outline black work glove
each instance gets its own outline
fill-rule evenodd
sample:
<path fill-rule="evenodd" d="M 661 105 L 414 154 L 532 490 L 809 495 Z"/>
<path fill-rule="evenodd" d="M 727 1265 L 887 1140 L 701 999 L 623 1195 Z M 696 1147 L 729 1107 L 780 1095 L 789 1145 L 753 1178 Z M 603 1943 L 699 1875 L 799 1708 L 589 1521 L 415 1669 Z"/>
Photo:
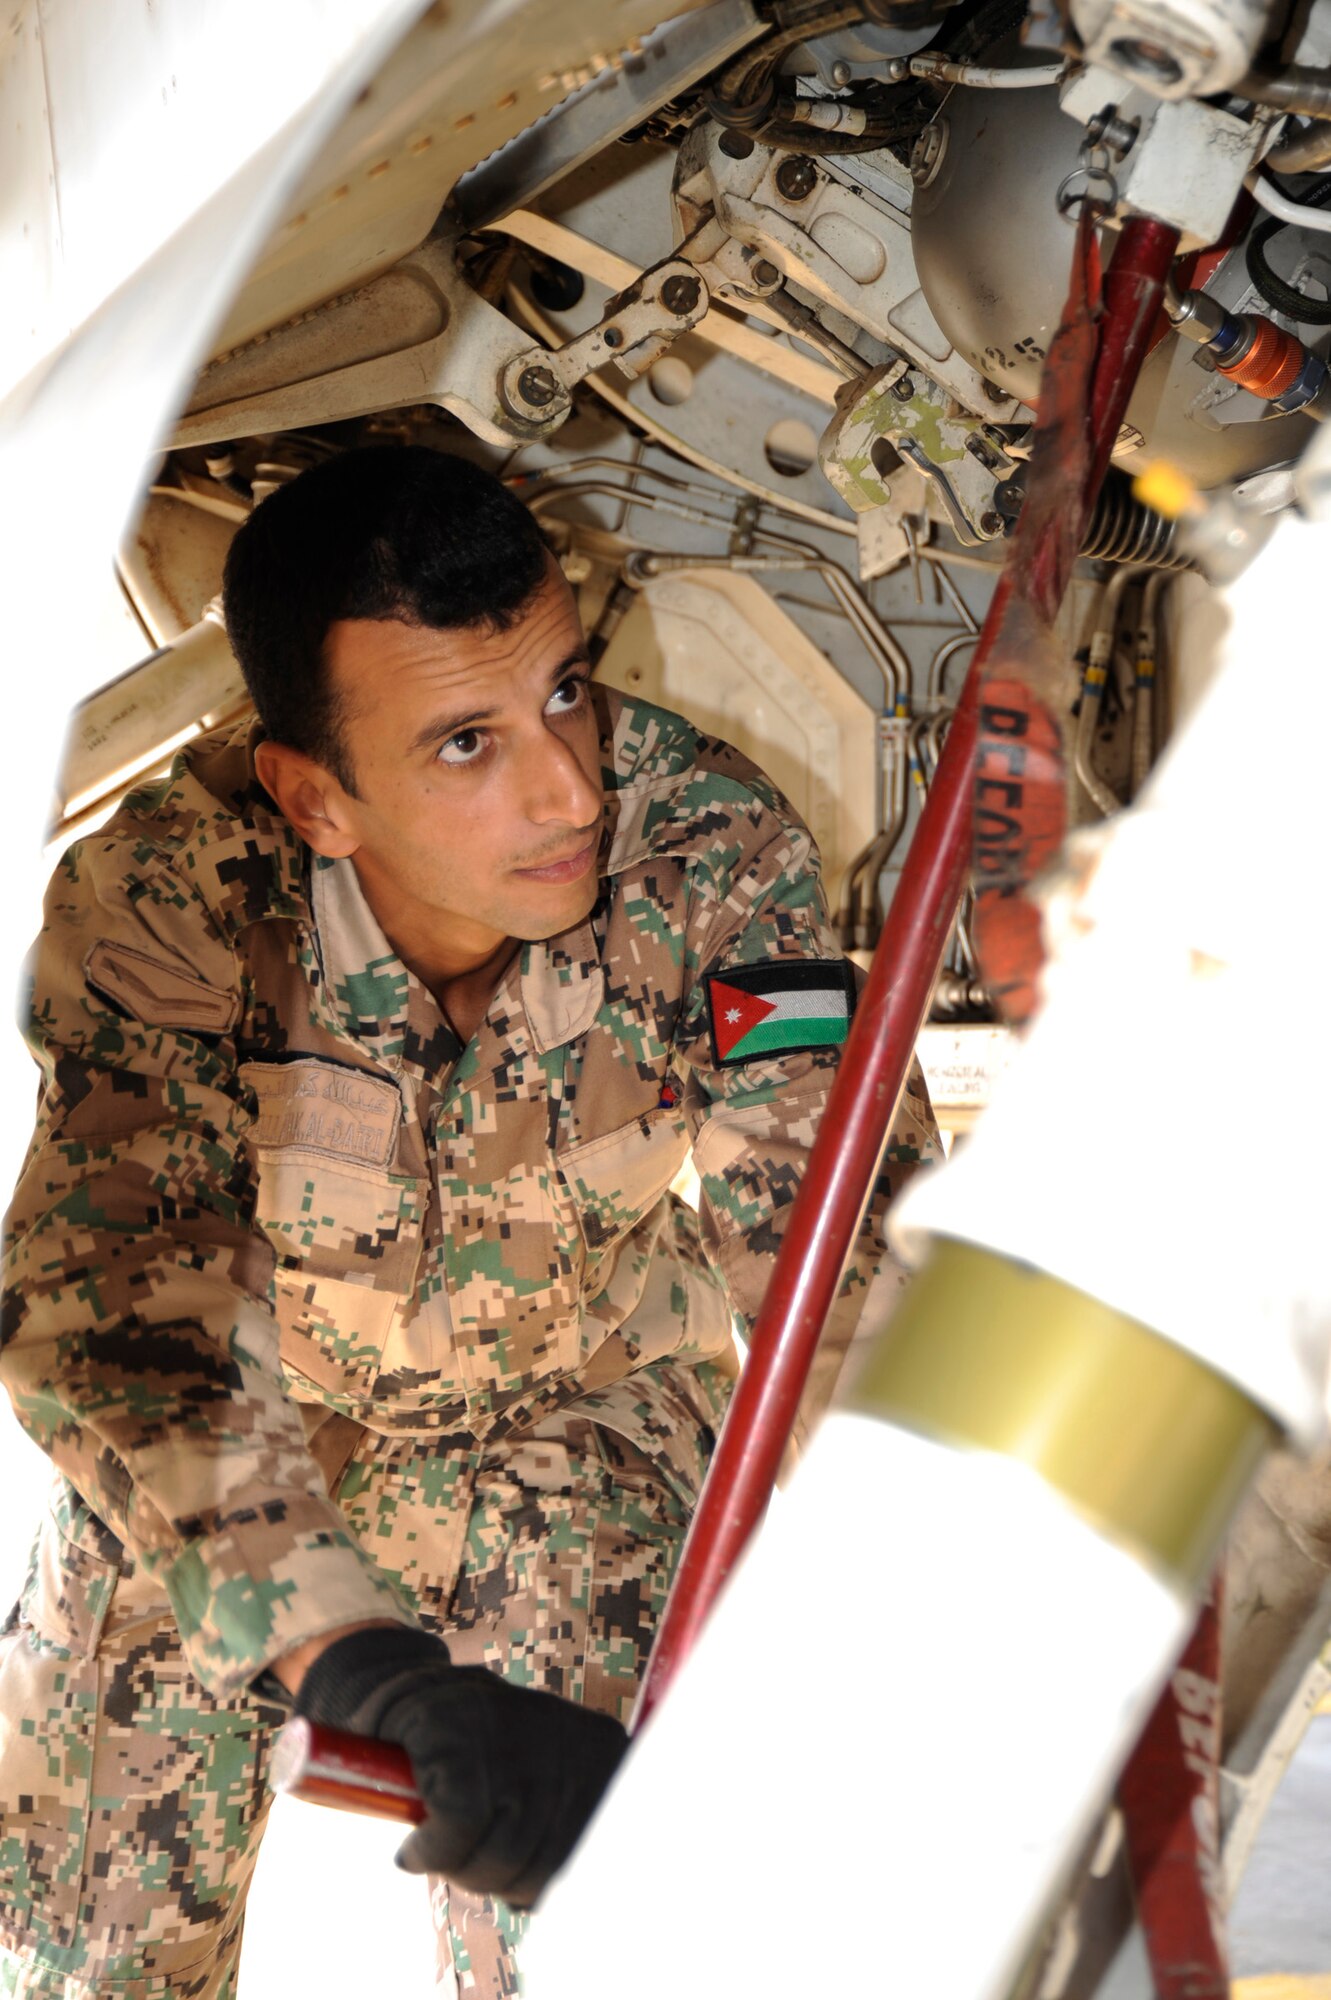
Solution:
<path fill-rule="evenodd" d="M 429 1817 L 408 1837 L 396 1859 L 409 1872 L 440 1874 L 464 1888 L 500 1896 L 517 1908 L 529 1908 L 573 1848 L 624 1754 L 628 1736 L 619 1721 L 547 1692 L 512 1685 L 485 1668 L 453 1666 L 444 1642 L 418 1629 L 399 1626 L 362 1629 L 332 1642 L 304 1674 L 295 1712 L 318 1724 L 398 1744 L 406 1752 Z"/>

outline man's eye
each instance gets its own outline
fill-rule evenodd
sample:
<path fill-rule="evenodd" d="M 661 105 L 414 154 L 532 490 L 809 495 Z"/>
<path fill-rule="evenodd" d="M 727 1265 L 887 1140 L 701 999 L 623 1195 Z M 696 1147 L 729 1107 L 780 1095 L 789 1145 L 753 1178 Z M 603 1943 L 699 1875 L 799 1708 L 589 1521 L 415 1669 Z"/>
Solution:
<path fill-rule="evenodd" d="M 583 676 L 571 675 L 558 684 L 548 705 L 548 709 L 556 713 L 565 713 L 576 710 L 583 698 L 588 683 Z"/>
<path fill-rule="evenodd" d="M 483 740 L 479 731 L 468 729 L 459 732 L 444 743 L 438 753 L 439 760 L 452 765 L 460 765 L 474 761 L 482 748 Z"/>

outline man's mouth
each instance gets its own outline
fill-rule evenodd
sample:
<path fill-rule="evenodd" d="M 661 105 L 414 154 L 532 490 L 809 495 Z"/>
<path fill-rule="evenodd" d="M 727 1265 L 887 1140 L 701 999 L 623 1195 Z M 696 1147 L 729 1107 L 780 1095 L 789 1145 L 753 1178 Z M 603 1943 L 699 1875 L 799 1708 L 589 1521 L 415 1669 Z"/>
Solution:
<path fill-rule="evenodd" d="M 578 847 L 567 851 L 564 855 L 535 866 L 522 867 L 512 871 L 528 880 L 557 884 L 571 882 L 581 877 L 594 864 L 599 844 L 599 829 Z"/>

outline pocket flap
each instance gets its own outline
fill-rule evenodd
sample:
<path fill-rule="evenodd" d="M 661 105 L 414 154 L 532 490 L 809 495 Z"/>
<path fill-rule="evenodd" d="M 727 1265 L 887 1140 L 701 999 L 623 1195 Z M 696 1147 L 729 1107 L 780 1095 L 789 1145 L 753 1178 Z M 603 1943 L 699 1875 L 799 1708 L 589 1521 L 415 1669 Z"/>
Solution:
<path fill-rule="evenodd" d="M 21 1617 L 41 1639 L 79 1658 L 90 1658 L 97 1649 L 119 1573 L 119 1563 L 82 1544 L 64 1530 L 55 1512 L 47 1513 L 38 1536 L 35 1562 L 29 1573 L 21 1602 Z M 75 1519 L 86 1515 L 86 1509 L 78 1508 Z"/>
<path fill-rule="evenodd" d="M 215 988 L 184 967 L 172 966 L 136 948 L 102 939 L 89 951 L 84 968 L 88 983 L 129 1019 L 151 1026 L 180 1028 L 206 1033 L 221 1033 L 233 1026 L 239 1015 L 239 994 Z"/>

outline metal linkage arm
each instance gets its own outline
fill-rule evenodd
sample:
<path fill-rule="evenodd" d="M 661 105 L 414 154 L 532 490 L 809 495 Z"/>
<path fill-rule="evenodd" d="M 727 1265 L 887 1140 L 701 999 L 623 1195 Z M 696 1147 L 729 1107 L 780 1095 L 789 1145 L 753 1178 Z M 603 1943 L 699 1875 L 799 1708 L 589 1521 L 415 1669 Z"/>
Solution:
<path fill-rule="evenodd" d="M 621 294 L 609 299 L 601 321 L 556 350 L 535 347 L 510 359 L 500 377 L 500 395 L 505 406 L 521 423 L 550 424 L 568 414 L 572 389 L 594 370 L 612 362 L 630 380 L 642 374 L 673 339 L 696 324 L 709 309 L 709 289 L 693 266 L 681 258 L 671 258 L 648 270 Z"/>

